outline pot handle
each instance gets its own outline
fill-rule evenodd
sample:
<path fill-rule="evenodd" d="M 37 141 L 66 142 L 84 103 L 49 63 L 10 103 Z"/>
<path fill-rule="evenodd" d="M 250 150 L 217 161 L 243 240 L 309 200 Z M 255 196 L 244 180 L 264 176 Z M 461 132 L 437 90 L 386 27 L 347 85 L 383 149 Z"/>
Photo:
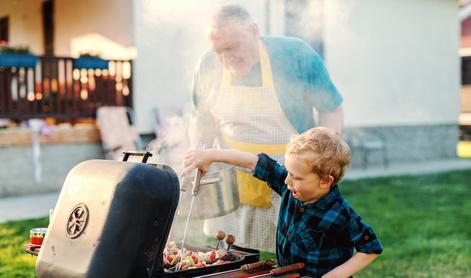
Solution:
<path fill-rule="evenodd" d="M 124 151 L 123 154 L 124 154 L 123 159 L 123 161 L 128 161 L 129 157 L 132 156 L 142 156 L 142 163 L 146 163 L 149 157 L 153 156 L 152 155 L 150 152 L 138 151 Z"/>
<path fill-rule="evenodd" d="M 201 180 L 199 184 L 200 186 L 203 185 L 214 183 L 217 183 L 222 181 L 222 178 L 220 177 L 216 178 L 212 178 L 206 179 Z"/>
<path fill-rule="evenodd" d="M 201 177 L 202 179 L 203 174 L 202 170 L 198 169 L 197 170 L 193 183 L 192 194 L 192 196 L 196 196 L 198 194 L 200 185 Z M 199 149 L 204 150 L 205 148 L 205 144 L 203 140 L 200 140 L 197 142 L 196 149 Z"/>

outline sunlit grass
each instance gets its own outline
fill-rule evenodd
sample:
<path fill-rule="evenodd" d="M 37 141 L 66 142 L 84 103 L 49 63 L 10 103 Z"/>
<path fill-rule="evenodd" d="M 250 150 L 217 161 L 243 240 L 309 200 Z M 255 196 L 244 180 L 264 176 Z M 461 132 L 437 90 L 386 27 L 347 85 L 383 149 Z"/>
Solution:
<path fill-rule="evenodd" d="M 354 208 L 362 215 L 363 219 L 374 227 L 385 248 L 384 252 L 375 262 L 356 277 L 471 277 L 471 198 L 471 170 L 439 174 L 419 176 L 373 179 L 342 183 L 341 190 Z"/>
<path fill-rule="evenodd" d="M 343 182 L 340 188 L 345 197 L 366 222 L 373 226 L 385 249 L 383 254 L 369 267 L 354 277 L 471 277 L 471 215 L 471 170 L 440 174 L 371 179 Z M 24 253 L 22 246 L 27 242 L 30 228 L 47 226 L 47 217 L 35 220 L 0 224 L 0 277 L 35 277 L 34 270 L 35 258 Z M 191 221 L 187 239 L 190 243 L 214 246 L 216 240 L 205 237 L 201 229 L 203 221 Z M 173 229 L 173 239 L 181 241 L 183 219 L 176 219 Z M 261 257 L 267 259 L 274 257 L 272 253 L 262 252 Z"/>
<path fill-rule="evenodd" d="M 48 217 L 38 219 L 25 221 L 8 222 L 0 225 L 0 277 L 10 278 L 19 277 L 17 278 L 36 277 L 34 269 L 36 258 L 30 255 L 26 254 L 23 248 L 24 244 L 28 243 L 29 239 L 29 230 L 36 227 L 46 227 L 48 223 Z"/>

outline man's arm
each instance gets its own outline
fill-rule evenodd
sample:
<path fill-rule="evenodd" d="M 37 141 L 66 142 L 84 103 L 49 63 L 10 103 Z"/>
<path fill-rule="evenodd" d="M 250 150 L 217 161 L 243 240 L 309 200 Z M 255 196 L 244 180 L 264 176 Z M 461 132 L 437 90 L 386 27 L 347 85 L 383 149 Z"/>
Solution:
<path fill-rule="evenodd" d="M 188 128 L 188 135 L 190 142 L 190 147 L 194 148 L 202 142 L 205 147 L 208 148 L 212 147 L 215 139 L 219 131 L 218 126 L 214 119 L 208 112 L 203 114 L 198 112 L 194 110 L 193 115 Z"/>
<path fill-rule="evenodd" d="M 304 90 L 304 99 L 308 105 L 312 105 L 319 114 L 318 125 L 331 128 L 341 133 L 343 126 L 343 110 L 341 106 L 343 99 L 330 77 L 326 67 L 322 59 L 310 46 L 305 43 L 303 43 L 299 51 L 304 54 L 300 56 L 302 60 L 301 60 L 299 68 L 301 81 L 307 85 L 307 90 Z"/>
<path fill-rule="evenodd" d="M 360 252 L 356 252 L 351 258 L 344 263 L 338 266 L 329 272 L 322 276 L 322 278 L 344 278 L 349 277 L 356 273 L 360 271 L 371 263 L 379 255 L 374 253 L 368 254 Z"/>
<path fill-rule="evenodd" d="M 208 95 L 213 87 L 213 83 L 215 79 L 212 73 L 213 71 L 207 68 L 212 68 L 211 64 L 207 66 L 208 54 L 202 56 L 198 62 L 193 76 L 192 95 L 192 105 L 193 103 L 192 115 L 188 130 L 188 134 L 190 142 L 190 146 L 193 148 L 202 141 L 206 148 L 210 148 L 212 145 L 219 132 L 219 125 L 218 123 L 210 111 L 211 103 L 208 103 Z"/>
<path fill-rule="evenodd" d="M 341 133 L 343 128 L 343 110 L 342 106 L 339 106 L 339 107 L 331 111 L 321 112 L 319 114 L 319 125 L 322 126 L 331 128 L 335 130 L 339 133 Z"/>

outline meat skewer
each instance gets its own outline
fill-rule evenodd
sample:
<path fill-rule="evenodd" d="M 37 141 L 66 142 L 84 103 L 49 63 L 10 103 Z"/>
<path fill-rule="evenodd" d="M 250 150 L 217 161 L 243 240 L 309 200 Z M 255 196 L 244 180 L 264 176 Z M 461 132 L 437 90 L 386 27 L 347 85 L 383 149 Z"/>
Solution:
<path fill-rule="evenodd" d="M 265 274 L 258 275 L 254 276 L 251 276 L 251 278 L 265 277 L 269 277 L 276 276 L 289 273 L 292 272 L 301 270 L 305 267 L 304 263 L 294 263 L 296 264 L 292 264 L 282 267 L 276 268 Z M 296 273 L 292 273 L 286 276 L 292 278 L 299 277 L 300 277 L 300 274 Z"/>
<path fill-rule="evenodd" d="M 227 250 L 229 251 L 232 244 L 234 244 L 235 240 L 235 239 L 234 235 L 228 234 L 226 238 L 226 242 L 228 245 Z"/>
<path fill-rule="evenodd" d="M 270 260 L 257 262 L 248 264 L 242 265 L 240 269 L 243 271 L 249 271 L 265 267 L 272 267 L 277 264 L 277 263 L 276 259 L 272 259 Z"/>
<path fill-rule="evenodd" d="M 218 231 L 216 236 L 217 242 L 217 244 L 215 249 L 217 250 L 219 247 L 219 245 L 222 239 L 223 240 L 225 237 L 225 233 L 222 231 Z"/>

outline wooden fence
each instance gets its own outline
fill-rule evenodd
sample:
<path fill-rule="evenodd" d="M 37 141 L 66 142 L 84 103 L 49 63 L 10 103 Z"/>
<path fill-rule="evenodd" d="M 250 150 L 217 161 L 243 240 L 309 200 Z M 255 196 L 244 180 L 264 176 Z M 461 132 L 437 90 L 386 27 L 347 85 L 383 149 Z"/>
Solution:
<path fill-rule="evenodd" d="M 103 69 L 83 68 L 77 68 L 74 58 L 67 57 L 60 57 L 42 56 L 34 68 L 22 67 L 0 68 L 0 117 L 18 121 L 27 119 L 52 117 L 57 119 L 68 120 L 83 118 L 95 117 L 97 108 L 104 106 L 123 106 L 132 107 L 132 61 L 124 61 L 116 60 L 108 61 L 108 67 Z"/>

